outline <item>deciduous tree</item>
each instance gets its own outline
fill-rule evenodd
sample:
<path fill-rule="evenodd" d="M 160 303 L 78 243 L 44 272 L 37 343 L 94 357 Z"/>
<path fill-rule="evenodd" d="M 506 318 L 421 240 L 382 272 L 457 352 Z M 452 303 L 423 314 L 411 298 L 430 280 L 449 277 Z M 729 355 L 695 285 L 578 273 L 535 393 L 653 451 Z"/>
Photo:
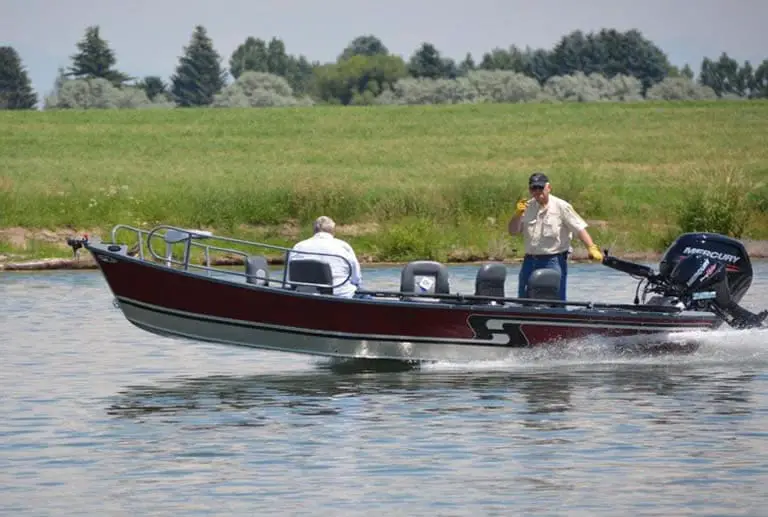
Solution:
<path fill-rule="evenodd" d="M 338 58 L 337 61 L 342 61 L 350 58 L 356 55 L 366 56 L 383 55 L 388 55 L 389 53 L 387 48 L 380 39 L 373 35 L 368 34 L 357 37 L 351 41 Z"/>
<path fill-rule="evenodd" d="M 768 99 L 768 59 L 766 59 L 756 68 L 753 78 L 753 92 L 752 94 L 753 98 L 757 98 Z"/>
<path fill-rule="evenodd" d="M 146 76 L 145 78 L 138 82 L 136 86 L 145 92 L 149 100 L 154 100 L 159 95 L 163 95 L 168 93 L 168 85 L 158 76 Z"/>
<path fill-rule="evenodd" d="M 443 58 L 440 53 L 433 44 L 425 42 L 417 49 L 411 57 L 408 64 L 408 73 L 414 77 L 421 77 L 434 79 L 441 78 L 455 78 L 458 74 L 458 70 L 453 60 L 448 58 Z"/>
<path fill-rule="evenodd" d="M 237 80 L 243 72 L 248 71 L 269 73 L 267 54 L 267 46 L 265 41 L 259 38 L 248 37 L 243 44 L 239 45 L 233 53 L 229 61 L 229 69 L 232 76 Z"/>
<path fill-rule="evenodd" d="M 670 69 L 670 64 L 666 55 L 662 50 L 636 30 L 632 30 L 622 33 L 612 29 L 604 29 L 596 33 L 585 34 L 579 30 L 562 37 L 552 52 L 553 75 L 565 76 L 581 72 L 587 75 L 598 73 L 608 78 L 621 74 L 635 77 L 641 81 L 645 90 L 667 77 Z"/>
<path fill-rule="evenodd" d="M 723 52 L 717 61 L 713 61 L 708 58 L 703 58 L 699 80 L 700 84 L 712 88 L 719 97 L 730 95 L 741 96 L 739 82 L 739 66 L 737 61 Z"/>
<path fill-rule="evenodd" d="M 356 55 L 341 62 L 315 67 L 313 80 L 316 97 L 327 102 L 347 105 L 352 103 L 357 104 L 372 103 L 374 98 L 386 89 L 390 89 L 397 80 L 407 75 L 406 66 L 401 57 L 397 56 L 379 54 L 372 56 L 366 56 Z"/>

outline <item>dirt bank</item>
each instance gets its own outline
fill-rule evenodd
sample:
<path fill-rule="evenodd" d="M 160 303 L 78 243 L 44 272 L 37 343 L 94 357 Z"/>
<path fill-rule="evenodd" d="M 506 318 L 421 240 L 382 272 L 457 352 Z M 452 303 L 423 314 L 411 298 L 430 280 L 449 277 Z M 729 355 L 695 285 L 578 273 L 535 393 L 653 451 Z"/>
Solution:
<path fill-rule="evenodd" d="M 98 229 L 83 229 L 67 228 L 56 230 L 30 230 L 22 228 L 0 228 L 0 242 L 7 242 L 16 252 L 0 252 L 0 271 L 27 271 L 97 269 L 97 265 L 90 255 L 82 250 L 78 255 L 62 256 L 69 254 L 70 249 L 66 243 L 67 237 L 104 234 Z M 482 256 L 459 248 L 451 253 L 446 263 L 451 264 L 470 264 L 496 260 L 496 257 Z M 756 240 L 744 239 L 743 243 L 752 259 L 768 259 L 768 240 Z M 614 253 L 628 260 L 656 262 L 662 253 L 650 251 L 631 251 L 613 250 Z M 339 234 L 348 235 L 359 235 L 373 232 L 377 229 L 368 225 L 351 225 L 347 227 L 339 227 Z M 293 223 L 282 226 L 279 233 L 295 241 L 300 235 L 299 229 Z M 359 256 L 360 262 L 369 265 L 395 265 L 400 263 L 380 261 L 362 252 Z M 212 262 L 218 266 L 233 266 L 242 265 L 242 260 L 237 257 L 223 257 Z M 579 243 L 575 243 L 572 260 L 577 262 L 588 261 L 586 251 Z M 50 258 L 40 258 L 41 252 L 36 250 L 50 250 Z M 521 258 L 505 258 L 504 263 L 519 263 Z M 277 266 L 283 262 L 279 257 L 269 261 Z M 33 253 L 37 258 L 28 258 Z"/>

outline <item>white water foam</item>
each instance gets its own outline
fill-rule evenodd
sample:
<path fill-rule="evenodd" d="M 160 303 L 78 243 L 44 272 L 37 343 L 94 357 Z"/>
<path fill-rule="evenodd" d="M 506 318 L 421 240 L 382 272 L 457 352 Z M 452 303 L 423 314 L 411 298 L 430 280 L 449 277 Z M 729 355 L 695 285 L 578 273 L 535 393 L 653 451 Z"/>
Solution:
<path fill-rule="evenodd" d="M 507 370 L 605 364 L 731 364 L 748 363 L 752 365 L 763 363 L 768 366 L 768 328 L 745 330 L 726 329 L 713 331 L 695 331 L 670 334 L 662 337 L 666 347 L 649 342 L 646 336 L 615 338 L 591 337 L 529 349 L 512 351 L 507 359 L 487 361 L 483 360 L 463 362 L 439 362 L 421 365 L 421 370 L 440 371 L 503 371 Z M 676 351 L 676 347 L 683 347 L 687 344 L 697 344 L 698 348 L 684 352 Z"/>
<path fill-rule="evenodd" d="M 432 372 L 506 372 L 567 367 L 621 365 L 634 364 L 643 365 L 686 364 L 690 365 L 743 364 L 768 366 L 768 328 L 745 330 L 725 329 L 720 330 L 680 332 L 665 335 L 612 338 L 595 336 L 526 349 L 512 350 L 505 359 L 486 360 L 479 356 L 476 360 L 460 361 L 440 361 L 415 365 L 393 360 L 315 358 L 311 363 L 322 369 L 329 368 L 339 372 L 380 371 L 416 369 Z M 685 349 L 692 344 L 697 346 Z"/>

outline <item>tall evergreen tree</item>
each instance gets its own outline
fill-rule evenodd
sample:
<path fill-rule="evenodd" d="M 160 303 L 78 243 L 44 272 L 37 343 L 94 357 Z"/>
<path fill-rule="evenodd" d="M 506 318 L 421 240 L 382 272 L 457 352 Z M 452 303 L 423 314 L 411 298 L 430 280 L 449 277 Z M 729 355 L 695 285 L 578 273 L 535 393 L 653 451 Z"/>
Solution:
<path fill-rule="evenodd" d="M 33 109 L 37 102 L 37 96 L 33 90 L 30 81 L 19 56 L 15 49 L 9 46 L 0 47 L 0 109 Z"/>
<path fill-rule="evenodd" d="M 171 92 L 177 104 L 182 107 L 201 106 L 210 105 L 215 94 L 219 92 L 225 85 L 225 77 L 226 71 L 221 68 L 221 58 L 214 48 L 212 42 L 203 26 L 197 25 L 194 31 L 189 45 L 184 48 L 185 54 L 181 57 L 175 73 L 171 79 L 172 84 Z"/>
<path fill-rule="evenodd" d="M 124 82 L 128 81 L 131 77 L 113 68 L 116 63 L 115 54 L 106 41 L 101 38 L 99 26 L 88 26 L 85 32 L 84 38 L 75 45 L 80 52 L 71 56 L 72 64 L 68 70 L 67 76 L 86 79 L 93 78 L 104 78 L 117 87 L 122 86 Z"/>

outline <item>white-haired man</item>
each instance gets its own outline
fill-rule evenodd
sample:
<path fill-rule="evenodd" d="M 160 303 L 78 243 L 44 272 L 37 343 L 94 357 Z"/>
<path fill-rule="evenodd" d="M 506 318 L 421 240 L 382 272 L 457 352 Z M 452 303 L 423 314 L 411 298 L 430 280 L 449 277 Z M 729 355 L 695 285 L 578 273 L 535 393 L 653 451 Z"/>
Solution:
<path fill-rule="evenodd" d="M 359 262 L 352 247 L 346 242 L 334 236 L 335 222 L 330 217 L 320 216 L 315 221 L 313 227 L 313 236 L 297 243 L 290 254 L 289 260 L 306 259 L 313 259 L 325 262 L 330 265 L 334 285 L 338 284 L 349 277 L 348 281 L 334 288 L 334 295 L 353 298 L 361 282 L 361 271 Z M 323 253 L 332 254 L 338 256 L 316 255 L 312 253 Z"/>

